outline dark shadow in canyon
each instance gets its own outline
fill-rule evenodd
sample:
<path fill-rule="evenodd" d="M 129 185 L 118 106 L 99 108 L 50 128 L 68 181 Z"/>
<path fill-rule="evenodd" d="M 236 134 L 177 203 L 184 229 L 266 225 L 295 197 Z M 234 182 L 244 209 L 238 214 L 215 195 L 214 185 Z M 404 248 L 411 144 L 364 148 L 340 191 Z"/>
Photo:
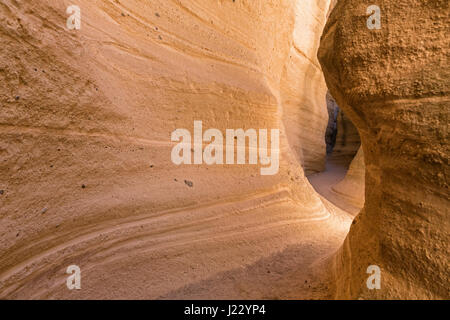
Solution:
<path fill-rule="evenodd" d="M 364 203 L 364 164 L 363 157 L 357 155 L 361 144 L 359 134 L 357 130 L 353 124 L 339 107 L 329 92 L 327 92 L 326 99 L 329 119 L 324 139 L 326 143 L 326 162 L 324 171 L 307 175 L 310 182 L 318 193 L 338 207 L 354 216 L 358 214 Z"/>

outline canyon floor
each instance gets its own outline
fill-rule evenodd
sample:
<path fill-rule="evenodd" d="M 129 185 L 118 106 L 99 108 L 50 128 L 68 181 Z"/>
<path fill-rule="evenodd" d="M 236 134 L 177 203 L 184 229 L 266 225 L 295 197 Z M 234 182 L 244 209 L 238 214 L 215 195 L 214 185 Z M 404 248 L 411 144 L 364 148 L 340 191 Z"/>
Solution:
<path fill-rule="evenodd" d="M 347 171 L 343 165 L 331 161 L 327 161 L 326 171 L 309 176 L 309 180 L 317 192 L 321 195 L 321 199 L 330 213 L 329 217 L 323 221 L 305 221 L 293 223 L 297 231 L 291 235 L 295 240 L 285 249 L 271 254 L 248 265 L 226 271 L 207 279 L 170 292 L 160 297 L 166 299 L 206 299 L 213 297 L 220 299 L 324 299 L 331 298 L 329 287 L 329 275 L 323 270 L 323 263 L 336 252 L 342 243 L 347 233 L 355 212 L 359 211 L 343 197 L 332 191 L 331 187 L 343 179 Z M 268 208 L 265 214 L 270 216 L 272 208 Z M 255 236 L 260 238 L 261 234 Z"/>
<path fill-rule="evenodd" d="M 151 249 L 153 253 L 136 250 L 136 243 L 129 243 L 133 256 L 123 253 L 110 271 L 120 270 L 120 279 L 111 294 L 111 298 L 121 297 L 120 290 L 124 297 L 140 299 L 144 298 L 159 299 L 322 299 L 330 298 L 329 275 L 324 272 L 323 263 L 337 251 L 348 232 L 355 209 L 342 198 L 330 190 L 331 186 L 345 177 L 346 169 L 338 164 L 328 162 L 326 171 L 309 177 L 329 213 L 327 217 L 301 219 L 297 217 L 296 208 L 287 198 L 271 195 L 258 195 L 253 199 L 255 206 L 251 209 L 248 203 L 226 204 L 231 207 L 229 213 L 213 217 L 214 208 L 204 208 L 204 219 L 194 221 L 195 225 L 189 226 L 190 231 L 172 232 L 165 236 L 165 243 Z M 92 285 L 90 298 L 107 297 L 111 282 L 110 278 L 104 287 L 99 280 Z M 76 298 L 76 292 L 66 296 L 67 290 L 57 291 L 47 298 Z M 188 212 L 178 212 L 179 216 L 189 216 Z M 265 197 L 272 198 L 267 202 L 261 199 Z M 89 270 L 89 265 L 85 265 L 82 270 Z M 99 247 L 99 252 L 107 249 Z M 240 211 L 241 206 L 246 208 Z"/>
<path fill-rule="evenodd" d="M 332 203 L 340 205 L 345 201 L 335 195 L 329 200 L 331 183 L 335 183 L 344 177 L 346 170 L 340 166 L 331 164 L 326 171 L 309 177 L 327 211 L 313 212 L 308 215 L 292 201 L 287 190 L 280 189 L 243 196 L 239 199 L 220 200 L 216 203 L 179 209 L 117 220 L 113 223 L 106 221 L 98 221 L 93 229 L 79 229 L 77 234 L 68 234 L 62 244 L 39 250 L 39 254 L 30 257 L 2 274 L 2 279 L 9 279 L 1 294 L 10 298 L 56 299 L 271 299 L 313 299 L 330 298 L 329 275 L 323 272 L 322 264 L 338 250 L 348 232 L 353 216 L 345 207 L 341 208 Z M 82 270 L 82 290 L 67 290 L 65 267 L 75 262 Z M 40 240 L 43 246 L 57 242 L 55 236 L 50 235 Z"/>
<path fill-rule="evenodd" d="M 296 239 L 288 248 L 270 255 L 246 266 L 226 271 L 208 279 L 171 292 L 161 297 L 167 299 L 206 299 L 213 297 L 221 299 L 332 299 L 329 287 L 330 281 L 329 274 L 325 274 L 324 264 L 339 248 L 348 232 L 355 210 L 359 210 L 352 205 L 344 198 L 331 190 L 331 186 L 343 179 L 347 170 L 341 165 L 334 163 L 327 163 L 326 171 L 314 174 L 309 177 L 311 183 L 319 194 L 330 215 L 325 221 L 303 221 L 295 224 L 297 231 L 291 235 Z M 273 214 L 267 210 L 266 214 Z"/>

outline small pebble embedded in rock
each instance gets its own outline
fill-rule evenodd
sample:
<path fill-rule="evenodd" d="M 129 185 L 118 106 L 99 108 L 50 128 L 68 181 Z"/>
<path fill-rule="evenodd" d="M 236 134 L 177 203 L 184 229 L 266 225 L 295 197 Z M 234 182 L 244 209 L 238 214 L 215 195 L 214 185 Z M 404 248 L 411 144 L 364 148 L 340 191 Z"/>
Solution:
<path fill-rule="evenodd" d="M 193 182 L 188 180 L 184 180 L 185 184 L 190 187 L 193 187 Z"/>

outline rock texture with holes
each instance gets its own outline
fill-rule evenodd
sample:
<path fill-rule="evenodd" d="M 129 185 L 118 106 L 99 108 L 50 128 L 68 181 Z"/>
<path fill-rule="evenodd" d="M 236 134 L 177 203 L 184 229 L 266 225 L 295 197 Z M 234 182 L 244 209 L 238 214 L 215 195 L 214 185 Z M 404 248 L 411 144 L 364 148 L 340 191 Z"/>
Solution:
<path fill-rule="evenodd" d="M 357 216 L 343 245 L 333 262 L 333 269 L 335 273 L 335 298 L 449 298 L 450 268 L 448 249 L 450 231 L 448 178 L 449 172 L 448 159 L 450 155 L 448 134 L 450 69 L 448 57 L 450 41 L 448 37 L 449 28 L 448 19 L 449 1 L 400 1 L 382 0 L 377 3 L 381 9 L 381 29 L 369 30 L 366 26 L 366 17 L 367 2 L 359 0 L 340 0 L 329 17 L 321 42 L 319 56 L 331 94 L 360 132 L 366 167 L 366 198 L 363 211 Z M 381 267 L 381 289 L 369 290 L 366 285 L 367 269 L 371 264 Z"/>
<path fill-rule="evenodd" d="M 337 131 L 337 119 L 339 112 L 339 108 L 337 104 L 328 91 L 326 97 L 327 102 L 328 120 L 327 127 L 325 135 L 326 149 L 327 155 L 331 154 L 334 148 L 336 143 Z"/>

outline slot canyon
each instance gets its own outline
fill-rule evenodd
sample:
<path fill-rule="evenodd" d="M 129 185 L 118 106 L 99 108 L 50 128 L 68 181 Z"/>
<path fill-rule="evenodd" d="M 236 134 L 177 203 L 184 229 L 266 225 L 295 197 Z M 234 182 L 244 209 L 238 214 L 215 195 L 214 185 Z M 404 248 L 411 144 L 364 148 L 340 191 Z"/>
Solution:
<path fill-rule="evenodd" d="M 155 0 L 1 0 L 0 9 L 0 299 L 450 299 L 448 159 L 449 73 L 449 1 L 443 0 Z M 81 272 L 81 289 L 68 290 L 68 266 L 77 266 Z M 368 6 L 379 6 L 381 26 L 368 28 Z M 243 156 L 248 160 L 253 152 L 252 141 L 260 148 L 253 163 L 239 161 L 239 142 L 244 142 Z M 377 266 L 381 282 L 378 288 L 369 287 L 369 268 Z M 190 144 L 174 139 L 174 132 L 193 132 Z M 183 164 L 172 161 L 177 145 L 182 147 Z M 230 130 L 243 129 L 245 136 L 224 139 Z M 264 157 L 262 151 L 262 130 L 269 132 Z M 79 26 L 69 25 L 76 6 Z M 213 145 L 215 164 L 205 154 Z M 237 160 L 227 157 L 231 139 L 231 152 L 237 151 Z M 272 164 L 278 170 L 264 175 L 263 171 Z M 193 123 L 202 122 L 200 137 Z M 226 148 L 217 139 L 221 132 Z"/>

